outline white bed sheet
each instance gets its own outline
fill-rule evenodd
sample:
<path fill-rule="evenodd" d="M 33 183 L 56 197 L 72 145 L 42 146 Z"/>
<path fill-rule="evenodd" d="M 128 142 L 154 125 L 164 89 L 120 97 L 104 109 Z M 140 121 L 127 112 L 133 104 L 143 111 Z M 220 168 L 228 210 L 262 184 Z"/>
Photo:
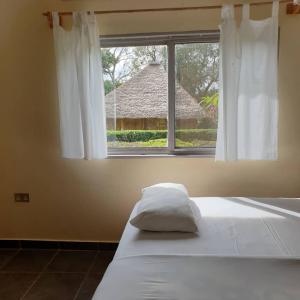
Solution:
<path fill-rule="evenodd" d="M 142 255 L 120 258 L 112 262 L 95 294 L 94 300 L 210 300 L 300 300 L 300 260 L 282 258 L 278 259 L 262 258 L 229 257 L 178 255 L 155 255 L 147 256 Z"/>
<path fill-rule="evenodd" d="M 233 197 L 229 198 L 213 197 L 200 197 L 196 198 L 191 198 L 198 206 L 201 212 L 202 216 L 200 223 L 200 231 L 198 234 L 186 233 L 176 233 L 148 232 L 139 231 L 128 222 L 126 226 L 116 253 L 115 258 L 139 255 L 209 255 L 232 256 L 252 256 L 259 257 L 263 256 L 274 257 L 300 257 L 300 199 L 296 198 L 283 199 L 275 198 L 251 198 Z M 131 217 L 136 214 L 136 206 L 132 212 Z"/>
<path fill-rule="evenodd" d="M 191 198 L 198 206 L 202 215 L 199 234 L 144 232 L 140 231 L 128 223 L 125 229 L 115 256 L 95 294 L 92 300 L 139 300 L 144 299 L 183 300 L 182 292 L 185 300 L 219 299 L 221 294 L 223 299 L 240 299 L 247 289 L 248 299 L 300 299 L 300 291 L 296 283 L 300 276 L 299 260 L 300 256 L 300 199 L 278 199 L 230 198 L 211 197 L 207 198 Z M 284 281 L 285 277 L 295 277 L 296 281 Z M 274 263 L 269 264 L 269 258 L 275 258 Z M 132 213 L 131 218 L 136 212 L 136 207 Z M 261 262 L 257 258 L 267 260 Z M 289 258 L 283 262 L 279 260 Z M 273 279 L 272 274 L 278 276 Z M 248 282 L 251 277 L 253 282 Z"/>

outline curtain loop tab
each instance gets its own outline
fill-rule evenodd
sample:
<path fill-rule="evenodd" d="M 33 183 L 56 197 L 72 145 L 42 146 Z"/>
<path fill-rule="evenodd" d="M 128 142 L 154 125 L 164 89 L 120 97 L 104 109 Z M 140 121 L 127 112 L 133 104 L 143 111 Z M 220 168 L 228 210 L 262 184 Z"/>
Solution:
<path fill-rule="evenodd" d="M 242 18 L 245 19 L 249 19 L 250 17 L 250 6 L 247 2 L 247 4 L 244 4 L 242 10 Z"/>
<path fill-rule="evenodd" d="M 272 9 L 272 15 L 273 17 L 277 17 L 279 14 L 279 2 L 280 1 L 276 0 L 273 2 Z"/>
<path fill-rule="evenodd" d="M 47 17 L 50 28 L 52 29 L 54 25 L 57 26 L 62 26 L 63 24 L 62 20 L 62 16 L 57 12 L 48 12 Z"/>
<path fill-rule="evenodd" d="M 225 4 L 222 8 L 221 13 L 221 17 L 223 20 L 230 19 L 234 19 L 235 15 L 234 17 L 234 8 L 233 4 Z"/>

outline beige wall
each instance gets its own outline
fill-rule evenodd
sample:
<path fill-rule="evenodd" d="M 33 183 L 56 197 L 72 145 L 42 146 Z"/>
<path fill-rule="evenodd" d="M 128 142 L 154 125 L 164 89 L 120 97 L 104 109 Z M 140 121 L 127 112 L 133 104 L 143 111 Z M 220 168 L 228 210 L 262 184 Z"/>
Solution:
<path fill-rule="evenodd" d="M 84 240 L 96 240 L 105 241 L 118 240 L 134 203 L 138 200 L 142 187 L 161 181 L 176 181 L 185 184 L 193 196 L 280 196 L 291 197 L 300 196 L 300 97 L 299 93 L 300 81 L 300 41 L 299 36 L 300 16 L 286 16 L 282 5 L 280 17 L 281 29 L 279 79 L 280 101 L 279 160 L 275 162 L 251 162 L 215 163 L 213 159 L 203 158 L 110 159 L 99 161 L 64 160 L 60 158 L 59 148 L 57 96 L 52 33 L 41 13 L 46 10 L 103 9 L 120 9 L 148 7 L 158 7 L 218 3 L 218 1 L 180 0 L 127 0 L 70 1 L 50 0 L 0 0 L 0 35 L 1 39 L 0 90 L 1 107 L 0 130 L 0 238 Z M 219 21 L 219 11 L 187 11 L 181 12 L 150 13 L 123 15 L 108 15 L 98 18 L 101 34 L 209 29 L 216 29 Z M 12 197 L 15 191 L 30 192 L 31 202 L 27 204 L 15 204 Z M 267 17 L 271 8 L 255 8 L 255 16 L 260 17 Z"/>

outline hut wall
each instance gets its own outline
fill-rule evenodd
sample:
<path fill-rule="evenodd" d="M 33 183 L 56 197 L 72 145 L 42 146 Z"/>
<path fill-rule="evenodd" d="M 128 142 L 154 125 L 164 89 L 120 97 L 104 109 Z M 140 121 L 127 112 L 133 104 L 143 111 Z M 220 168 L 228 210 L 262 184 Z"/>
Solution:
<path fill-rule="evenodd" d="M 176 122 L 176 128 L 179 129 L 193 129 L 197 128 L 197 119 L 177 119 Z"/>
<path fill-rule="evenodd" d="M 150 119 L 135 119 L 126 118 L 122 119 L 118 119 L 116 123 L 116 130 L 163 130 L 167 129 L 167 119 L 152 118 Z M 195 119 L 177 119 L 176 122 L 176 128 L 181 129 L 192 129 L 197 128 L 197 120 Z M 115 120 L 113 119 L 107 119 L 107 129 L 110 130 L 114 130 L 115 128 Z"/>
<path fill-rule="evenodd" d="M 162 130 L 167 129 L 167 120 L 165 119 L 154 118 L 150 119 L 133 119 L 125 118 L 123 119 L 118 119 L 116 123 L 116 130 Z M 107 129 L 110 130 L 114 130 L 115 128 L 115 120 L 113 119 L 107 119 Z"/>

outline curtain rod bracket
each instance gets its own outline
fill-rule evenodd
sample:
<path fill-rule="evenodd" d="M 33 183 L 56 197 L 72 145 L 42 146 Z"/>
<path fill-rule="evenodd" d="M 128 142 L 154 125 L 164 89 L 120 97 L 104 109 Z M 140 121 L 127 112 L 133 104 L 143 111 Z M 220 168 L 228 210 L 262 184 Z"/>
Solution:
<path fill-rule="evenodd" d="M 43 14 L 43 15 L 47 17 L 48 23 L 50 28 L 52 29 L 53 27 L 53 20 L 52 13 L 49 11 Z"/>
<path fill-rule="evenodd" d="M 286 9 L 286 13 L 289 14 L 300 14 L 300 5 L 299 5 L 292 3 L 288 3 Z"/>

